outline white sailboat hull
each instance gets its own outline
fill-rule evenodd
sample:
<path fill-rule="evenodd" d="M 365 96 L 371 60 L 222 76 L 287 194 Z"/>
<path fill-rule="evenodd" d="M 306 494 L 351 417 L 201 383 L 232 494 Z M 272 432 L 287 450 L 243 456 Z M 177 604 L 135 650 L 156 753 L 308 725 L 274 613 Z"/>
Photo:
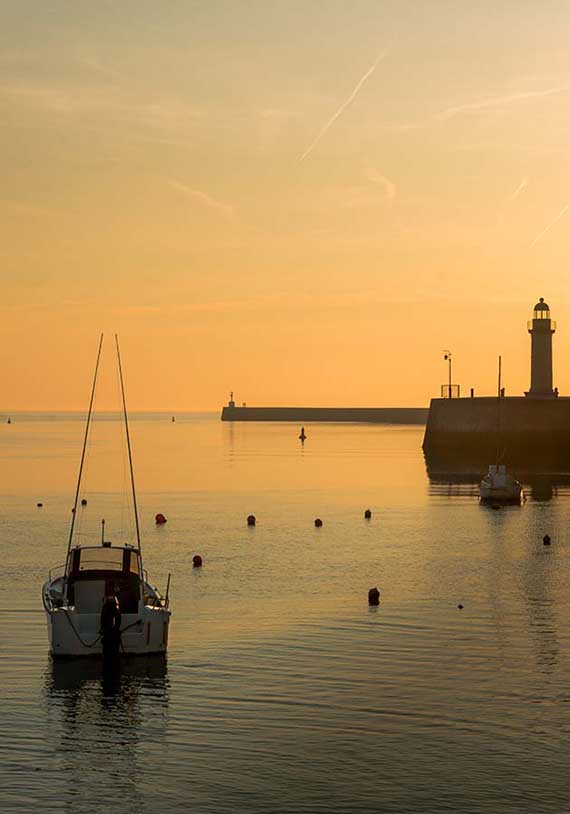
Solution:
<path fill-rule="evenodd" d="M 42 593 L 44 608 L 46 615 L 50 654 L 57 657 L 101 655 L 103 651 L 101 636 L 101 612 L 79 612 L 77 608 L 61 601 L 63 584 L 61 577 L 45 582 Z M 121 635 L 119 652 L 126 654 L 163 654 L 167 652 L 169 627 L 171 612 L 158 601 L 156 590 L 145 582 L 145 592 L 157 605 L 146 605 L 140 600 L 137 613 L 126 613 L 121 615 Z"/>
<path fill-rule="evenodd" d="M 101 655 L 103 651 L 100 633 L 100 614 L 79 614 L 72 608 L 59 608 L 46 612 L 49 644 L 51 654 L 56 657 Z M 120 652 L 126 654 L 149 654 L 166 653 L 168 644 L 168 636 L 170 617 L 170 611 L 164 608 L 156 608 L 144 607 L 141 614 L 127 614 L 122 616 Z"/>
<path fill-rule="evenodd" d="M 482 501 L 488 501 L 510 503 L 521 503 L 524 499 L 524 492 L 521 483 L 508 473 L 504 465 L 491 465 L 488 472 L 482 480 L 480 484 L 480 497 Z"/>

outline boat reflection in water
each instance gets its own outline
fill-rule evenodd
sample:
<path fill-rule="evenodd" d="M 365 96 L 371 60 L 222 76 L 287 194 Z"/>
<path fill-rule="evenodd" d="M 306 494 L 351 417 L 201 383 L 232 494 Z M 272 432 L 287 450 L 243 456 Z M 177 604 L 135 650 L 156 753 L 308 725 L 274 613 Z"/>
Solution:
<path fill-rule="evenodd" d="M 475 456 L 463 457 L 456 455 L 435 455 L 425 453 L 426 470 L 433 493 L 450 495 L 457 494 L 479 497 L 479 485 L 488 470 L 488 461 L 484 455 L 479 458 Z M 545 462 L 538 460 L 519 460 L 509 465 L 509 469 L 523 485 L 526 498 L 535 501 L 547 501 L 561 494 L 570 495 L 570 461 Z"/>
<path fill-rule="evenodd" d="M 110 665 L 104 666 L 102 659 L 50 660 L 45 676 L 45 695 L 54 754 L 57 763 L 56 772 L 61 781 L 58 785 L 62 810 L 99 812 L 117 810 L 126 811 L 145 810 L 144 797 L 148 791 L 142 785 L 145 775 L 140 763 L 146 760 L 155 761 L 165 739 L 169 696 L 169 687 L 166 657 L 158 655 L 145 657 L 124 657 Z"/>

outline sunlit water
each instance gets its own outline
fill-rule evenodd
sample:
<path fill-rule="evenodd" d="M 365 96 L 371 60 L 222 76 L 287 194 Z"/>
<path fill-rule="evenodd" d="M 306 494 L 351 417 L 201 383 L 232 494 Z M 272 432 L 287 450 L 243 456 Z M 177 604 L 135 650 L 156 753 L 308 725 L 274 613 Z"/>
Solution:
<path fill-rule="evenodd" d="M 73 417 L 14 416 L 12 425 L 0 424 L 1 619 L 0 809 L 5 812 L 291 812 L 566 812 L 570 722 L 568 489 L 561 489 L 549 500 L 493 511 L 479 505 L 474 487 L 429 483 L 421 450 L 421 427 L 310 425 L 304 449 L 296 439 L 300 428 L 287 424 L 222 424 L 217 416 L 133 417 L 132 427 L 145 563 L 152 580 L 162 588 L 170 571 L 173 616 L 168 660 L 127 660 L 118 674 L 104 675 L 99 661 L 51 663 L 39 591 L 49 568 L 63 562 L 83 429 Z M 132 523 L 124 492 L 128 482 L 119 421 L 101 420 L 95 424 L 86 477 L 87 505 L 76 518 L 81 541 L 98 540 L 100 519 L 106 517 L 108 538 L 125 541 Z M 366 591 L 378 584 L 382 606 L 369 609 Z M 192 570 L 194 553 L 203 555 L 204 568 Z M 169 518 L 162 528 L 153 523 L 158 510 Z M 258 517 L 255 529 L 245 525 L 250 512 Z M 541 544 L 546 531 L 553 537 L 550 549 Z M 362 518 L 365 508 L 373 509 L 372 521 Z"/>

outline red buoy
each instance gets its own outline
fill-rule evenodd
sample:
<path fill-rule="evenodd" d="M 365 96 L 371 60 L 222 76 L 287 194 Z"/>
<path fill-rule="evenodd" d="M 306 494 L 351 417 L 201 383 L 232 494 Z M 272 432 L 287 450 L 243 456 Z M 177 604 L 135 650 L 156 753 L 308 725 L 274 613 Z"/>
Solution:
<path fill-rule="evenodd" d="M 161 525 L 166 523 L 167 521 L 166 517 L 161 513 L 157 513 L 155 517 L 155 521 L 157 525 Z"/>

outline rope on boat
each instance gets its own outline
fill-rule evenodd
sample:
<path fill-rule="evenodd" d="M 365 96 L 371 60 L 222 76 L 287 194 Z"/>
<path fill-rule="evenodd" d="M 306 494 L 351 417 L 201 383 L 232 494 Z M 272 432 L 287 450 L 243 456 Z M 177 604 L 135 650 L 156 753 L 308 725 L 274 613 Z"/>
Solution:
<path fill-rule="evenodd" d="M 90 644 L 86 643 L 82 638 L 72 621 L 66 609 L 64 612 L 65 617 L 69 623 L 77 639 L 85 648 L 90 649 L 96 645 L 102 638 L 102 633 Z M 121 635 L 125 632 L 136 625 L 142 624 L 142 620 L 137 620 L 119 631 Z M 121 645 L 124 653 L 125 652 L 123 643 L 121 637 Z"/>

